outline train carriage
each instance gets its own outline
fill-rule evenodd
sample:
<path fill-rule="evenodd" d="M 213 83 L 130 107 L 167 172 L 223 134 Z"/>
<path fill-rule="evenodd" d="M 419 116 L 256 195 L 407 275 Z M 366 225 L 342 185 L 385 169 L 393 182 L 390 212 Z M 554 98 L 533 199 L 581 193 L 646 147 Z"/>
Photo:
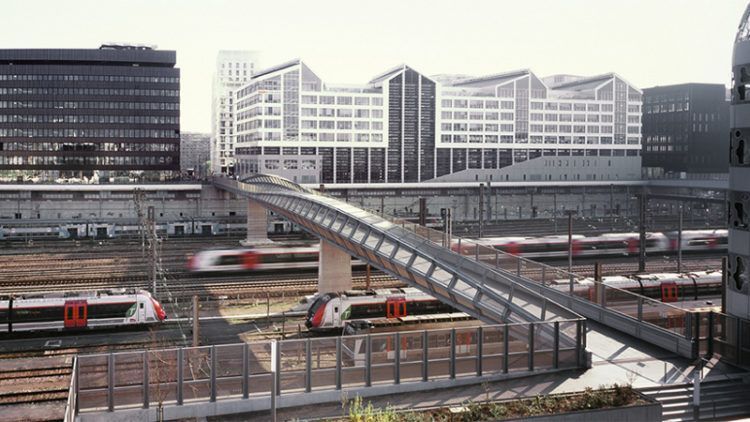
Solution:
<path fill-rule="evenodd" d="M 29 331 L 64 330 L 73 330 L 154 324 L 166 320 L 166 314 L 160 304 L 148 291 L 98 291 L 40 295 L 32 294 L 0 298 L 0 332 L 8 333 Z"/>

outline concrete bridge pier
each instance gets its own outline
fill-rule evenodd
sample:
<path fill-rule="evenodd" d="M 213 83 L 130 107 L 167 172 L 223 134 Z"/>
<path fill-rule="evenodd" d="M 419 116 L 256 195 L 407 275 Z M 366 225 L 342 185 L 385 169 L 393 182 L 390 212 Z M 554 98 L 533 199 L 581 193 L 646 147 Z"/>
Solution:
<path fill-rule="evenodd" d="M 273 242 L 267 237 L 268 223 L 268 217 L 266 208 L 265 208 L 253 200 L 248 200 L 247 219 L 247 236 L 245 240 L 240 241 L 241 246 L 254 246 L 271 244 Z"/>
<path fill-rule="evenodd" d="M 321 239 L 320 245 L 318 283 L 318 293 L 341 292 L 352 289 L 352 278 L 351 265 L 352 257 L 348 254 L 335 246 L 327 240 Z"/>

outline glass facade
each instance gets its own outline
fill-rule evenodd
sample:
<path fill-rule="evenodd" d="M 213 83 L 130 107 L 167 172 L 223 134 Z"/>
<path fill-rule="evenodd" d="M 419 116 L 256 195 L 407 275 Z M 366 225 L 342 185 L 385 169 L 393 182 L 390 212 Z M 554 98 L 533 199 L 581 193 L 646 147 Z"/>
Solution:
<path fill-rule="evenodd" d="M 143 178 L 162 179 L 180 175 L 180 125 L 179 118 L 180 78 L 179 69 L 175 68 L 176 52 L 155 50 L 141 47 L 103 47 L 97 50 L 0 50 L 0 177 L 7 179 L 24 176 L 46 179 L 61 177 L 126 176 L 135 171 Z"/>

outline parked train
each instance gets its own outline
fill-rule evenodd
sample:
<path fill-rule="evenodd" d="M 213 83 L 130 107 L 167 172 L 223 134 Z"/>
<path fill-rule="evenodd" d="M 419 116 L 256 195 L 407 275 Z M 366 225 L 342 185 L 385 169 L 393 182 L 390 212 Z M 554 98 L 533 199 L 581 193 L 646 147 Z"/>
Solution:
<path fill-rule="evenodd" d="M 15 240 L 70 239 L 110 239 L 124 237 L 135 237 L 140 236 L 140 227 L 136 222 L 132 221 L 125 223 L 116 223 L 90 222 L 92 221 L 60 224 L 35 224 L 31 226 L 0 225 L 0 240 Z M 246 232 L 246 222 L 228 222 L 195 220 L 193 221 L 181 221 L 155 224 L 156 232 L 161 236 L 214 236 L 235 234 L 240 235 Z M 268 227 L 268 234 L 277 234 L 300 233 L 299 227 L 287 221 L 270 221 Z"/>
<path fill-rule="evenodd" d="M 400 289 L 382 289 L 366 292 L 349 292 L 345 294 L 333 293 L 322 294 L 316 298 L 308 309 L 305 323 L 306 327 L 312 331 L 319 331 L 335 329 L 341 329 L 349 322 L 358 320 L 363 321 L 384 318 L 397 318 L 416 315 L 424 315 L 456 312 L 453 308 L 437 299 L 414 288 L 404 288 Z"/>
<path fill-rule="evenodd" d="M 373 321 L 384 318 L 396 319 L 418 315 L 426 315 L 457 312 L 456 310 L 433 297 L 414 288 L 386 289 L 367 292 L 327 293 L 320 295 L 313 300 L 307 311 L 305 324 L 311 331 L 337 329 L 344 329 L 347 325 L 358 327 L 362 325 L 371 326 Z M 621 290 L 606 289 L 607 300 L 613 302 L 625 300 L 632 301 L 634 296 L 621 292 L 625 291 L 667 302 L 692 301 L 701 298 L 714 297 L 720 294 L 722 281 L 721 273 L 717 271 L 704 271 L 683 274 L 673 273 L 664 273 L 603 277 L 602 281 L 605 286 L 615 287 Z M 593 279 L 585 278 L 575 281 L 573 294 L 595 300 L 596 290 Z M 562 290 L 569 291 L 569 279 L 561 279 L 552 281 L 552 287 Z M 364 324 L 355 324 L 356 320 Z"/>
<path fill-rule="evenodd" d="M 558 236 L 534 237 L 513 237 L 483 238 L 475 240 L 462 240 L 460 248 L 461 254 L 475 254 L 477 245 L 493 248 L 511 254 L 531 258 L 562 258 L 567 257 L 569 244 L 567 234 Z M 640 238 L 638 233 L 607 233 L 595 236 L 572 235 L 572 251 L 574 256 L 585 257 L 589 256 L 634 255 L 639 252 L 640 244 Z M 728 230 L 715 229 L 717 230 L 688 230 L 682 232 L 682 252 L 707 251 L 721 251 L 727 249 L 728 237 Z M 655 232 L 646 234 L 646 253 L 675 253 L 678 249 L 676 232 Z M 452 247 L 454 251 L 459 251 L 459 243 L 455 240 Z"/>
<path fill-rule="evenodd" d="M 722 276 L 721 271 L 702 271 L 687 273 L 664 273 L 642 274 L 627 276 L 608 276 L 602 277 L 602 284 L 662 301 L 667 302 L 689 301 L 707 297 L 714 297 L 721 294 Z M 586 297 L 593 301 L 596 296 L 594 278 L 585 278 L 574 282 L 574 294 Z M 607 301 L 632 300 L 632 296 L 613 289 L 607 289 Z M 568 291 L 569 287 L 569 279 L 553 280 L 553 286 L 561 290 Z"/>
<path fill-rule="evenodd" d="M 149 292 L 141 290 L 122 291 L 105 291 L 73 292 L 40 295 L 32 294 L 0 298 L 0 332 L 7 333 L 28 331 L 65 330 L 78 330 L 98 328 L 107 328 L 155 324 L 165 320 L 167 316 L 161 305 Z"/>

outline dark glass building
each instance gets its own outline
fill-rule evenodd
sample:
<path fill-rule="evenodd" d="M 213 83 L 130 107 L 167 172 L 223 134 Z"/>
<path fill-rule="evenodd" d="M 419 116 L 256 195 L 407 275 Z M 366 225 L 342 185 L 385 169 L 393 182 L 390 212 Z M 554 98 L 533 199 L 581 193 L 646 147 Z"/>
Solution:
<path fill-rule="evenodd" d="M 176 67 L 176 53 L 140 46 L 103 45 L 98 49 L 16 49 L 0 50 L 0 179 L 33 178 L 43 179 L 95 177 L 102 181 L 122 177 L 150 180 L 162 180 L 177 176 L 180 170 L 179 71 Z"/>
<path fill-rule="evenodd" d="M 643 119 L 642 123 L 643 139 L 642 162 L 643 170 L 646 176 L 653 177 L 669 173 L 726 173 L 728 169 L 726 154 L 728 148 L 729 118 L 729 103 L 726 98 L 726 88 L 720 84 L 689 83 L 685 84 L 648 88 L 643 90 Z"/>

